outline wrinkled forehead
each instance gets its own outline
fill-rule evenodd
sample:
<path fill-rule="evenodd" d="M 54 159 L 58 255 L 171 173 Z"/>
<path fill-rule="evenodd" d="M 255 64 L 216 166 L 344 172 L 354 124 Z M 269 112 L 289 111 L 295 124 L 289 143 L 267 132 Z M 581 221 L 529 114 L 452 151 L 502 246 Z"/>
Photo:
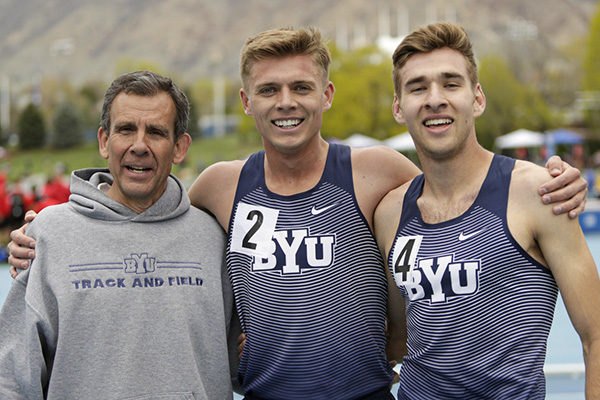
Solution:
<path fill-rule="evenodd" d="M 111 123 L 111 130 L 116 126 L 121 125 L 125 123 L 137 126 L 142 125 L 161 126 L 170 131 L 174 132 L 175 128 L 176 113 L 175 104 L 167 92 L 160 92 L 155 95 L 147 96 L 133 94 L 122 92 L 115 97 L 110 111 Z"/>

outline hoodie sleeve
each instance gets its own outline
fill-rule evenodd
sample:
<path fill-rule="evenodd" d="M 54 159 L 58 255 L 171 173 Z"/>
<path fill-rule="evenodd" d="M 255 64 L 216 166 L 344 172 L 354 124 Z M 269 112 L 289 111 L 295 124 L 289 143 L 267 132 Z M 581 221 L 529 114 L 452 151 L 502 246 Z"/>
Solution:
<path fill-rule="evenodd" d="M 19 275 L 12 284 L 0 314 L 0 391 L 3 399 L 40 399 L 44 397 L 44 389 L 47 385 L 48 375 L 48 370 L 43 351 L 45 339 L 45 334 L 41 328 L 46 325 L 28 305 L 26 300 L 27 292 L 31 289 L 28 285 L 29 269 Z"/>

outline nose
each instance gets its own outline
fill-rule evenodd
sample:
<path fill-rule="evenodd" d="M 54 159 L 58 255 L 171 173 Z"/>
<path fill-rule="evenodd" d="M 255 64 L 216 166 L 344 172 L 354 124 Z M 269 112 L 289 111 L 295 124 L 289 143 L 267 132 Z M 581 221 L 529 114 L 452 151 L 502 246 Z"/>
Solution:
<path fill-rule="evenodd" d="M 137 155 L 142 155 L 146 154 L 149 150 L 148 144 L 147 142 L 148 138 L 145 132 L 140 128 L 132 138 L 132 142 L 130 148 L 131 152 Z"/>
<path fill-rule="evenodd" d="M 295 108 L 297 104 L 292 91 L 290 88 L 285 87 L 281 89 L 278 100 L 277 106 L 278 108 L 286 110 L 287 109 L 291 109 Z"/>
<path fill-rule="evenodd" d="M 434 111 L 436 111 L 446 106 L 447 104 L 447 99 L 441 86 L 433 83 L 429 89 L 426 104 L 426 106 Z"/>

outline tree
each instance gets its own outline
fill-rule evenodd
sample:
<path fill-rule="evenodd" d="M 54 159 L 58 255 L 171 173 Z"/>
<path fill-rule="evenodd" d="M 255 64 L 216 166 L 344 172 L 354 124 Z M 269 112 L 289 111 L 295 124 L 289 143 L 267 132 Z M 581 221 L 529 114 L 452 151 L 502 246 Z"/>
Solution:
<path fill-rule="evenodd" d="M 78 105 L 78 108 L 83 120 L 84 131 L 89 132 L 91 137 L 95 138 L 96 131 L 98 130 L 100 123 L 100 117 L 101 109 L 104 93 L 108 84 L 100 81 L 86 82 L 78 91 L 77 98 L 73 99 L 72 102 Z"/>
<path fill-rule="evenodd" d="M 491 149 L 497 137 L 521 128 L 537 131 L 545 131 L 556 126 L 558 122 L 557 117 L 553 115 L 547 103 L 540 93 L 531 86 L 519 82 L 504 60 L 496 56 L 487 56 L 480 61 L 479 80 L 486 96 L 487 102 L 485 113 L 476 122 L 478 137 L 481 144 L 486 148 Z"/>
<path fill-rule="evenodd" d="M 595 13 L 590 22 L 589 39 L 588 37 L 587 49 L 583 64 L 584 70 L 584 77 L 583 84 L 584 90 L 589 90 L 600 91 L 600 3 L 599 3 Z"/>
<path fill-rule="evenodd" d="M 583 64 L 584 73 L 583 86 L 586 112 L 586 116 L 588 123 L 593 129 L 598 137 L 600 137 L 600 2 L 590 22 L 590 29 L 585 58 Z"/>
<path fill-rule="evenodd" d="M 56 109 L 53 120 L 53 125 L 54 131 L 51 139 L 51 144 L 53 148 L 62 149 L 77 146 L 83 143 L 84 139 L 84 129 L 82 117 L 75 105 L 69 102 L 64 102 Z"/>
<path fill-rule="evenodd" d="M 326 137 L 345 138 L 357 132 L 380 139 L 384 139 L 393 135 L 400 130 L 392 116 L 391 107 L 393 100 L 393 88 L 391 78 L 391 61 L 375 47 L 367 47 L 351 52 L 341 52 L 334 48 L 332 52 L 333 63 L 330 74 L 330 78 L 336 86 L 336 91 L 332 108 L 328 110 L 323 123 L 322 134 Z"/>
<path fill-rule="evenodd" d="M 195 100 L 190 87 L 187 87 L 183 89 L 188 99 L 190 105 L 189 122 L 187 132 L 193 138 L 199 138 L 201 135 L 199 123 L 200 116 L 199 111 L 199 106 Z"/>
<path fill-rule="evenodd" d="M 19 146 L 22 149 L 31 149 L 40 148 L 44 146 L 46 131 L 42 114 L 38 108 L 33 104 L 29 104 L 20 115 L 18 122 Z"/>

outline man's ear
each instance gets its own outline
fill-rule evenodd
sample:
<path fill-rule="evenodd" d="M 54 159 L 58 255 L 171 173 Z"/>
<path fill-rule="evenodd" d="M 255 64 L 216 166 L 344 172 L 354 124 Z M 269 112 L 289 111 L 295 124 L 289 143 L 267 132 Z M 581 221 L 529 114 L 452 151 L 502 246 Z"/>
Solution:
<path fill-rule="evenodd" d="M 330 109 L 332 105 L 333 100 L 335 91 L 335 87 L 331 81 L 329 81 L 326 86 L 324 93 L 324 107 L 323 107 L 325 111 Z"/>
<path fill-rule="evenodd" d="M 108 144 L 107 145 L 108 139 L 108 133 L 104 131 L 102 127 L 98 129 L 98 134 L 99 150 L 100 154 L 104 159 L 108 159 L 109 157 Z"/>
<path fill-rule="evenodd" d="M 486 98 L 484 93 L 480 84 L 478 83 L 476 88 L 475 90 L 474 113 L 474 117 L 477 118 L 481 116 L 484 112 L 486 107 Z"/>
<path fill-rule="evenodd" d="M 240 96 L 242 104 L 245 114 L 249 116 L 253 116 L 253 114 L 250 105 L 250 100 L 243 88 L 241 89 L 240 90 Z"/>
<path fill-rule="evenodd" d="M 396 93 L 395 95 L 394 93 L 394 98 L 392 106 L 393 115 L 395 120 L 401 125 L 405 125 L 405 121 L 403 117 L 403 115 L 400 104 L 400 100 Z"/>
<path fill-rule="evenodd" d="M 172 160 L 173 164 L 178 164 L 182 162 L 185 158 L 187 152 L 190 146 L 192 141 L 191 137 L 188 133 L 184 133 L 180 135 L 175 145 L 175 152 Z"/>

